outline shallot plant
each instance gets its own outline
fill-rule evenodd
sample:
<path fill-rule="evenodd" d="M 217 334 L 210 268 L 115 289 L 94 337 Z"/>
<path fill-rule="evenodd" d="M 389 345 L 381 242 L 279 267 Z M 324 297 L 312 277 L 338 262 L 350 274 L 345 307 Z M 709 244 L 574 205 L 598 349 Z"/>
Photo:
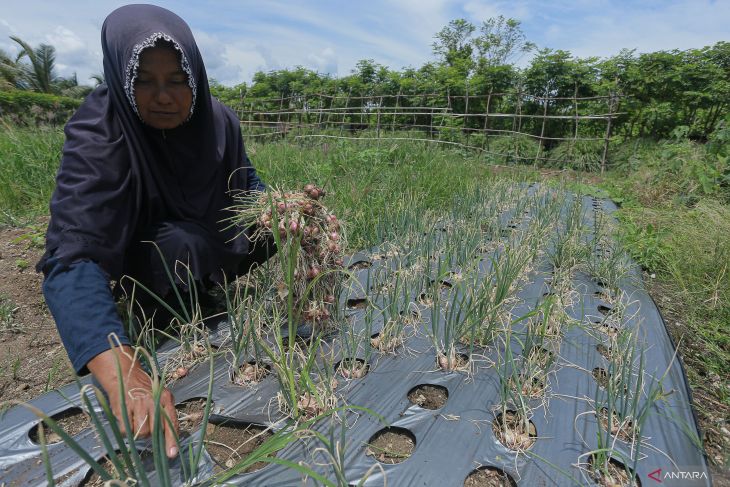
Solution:
<path fill-rule="evenodd" d="M 496 408 L 498 412 L 495 424 L 496 433 L 500 436 L 504 445 L 508 448 L 519 451 L 526 450 L 532 444 L 534 436 L 530 419 L 532 415 L 532 410 L 529 405 L 529 399 L 524 386 L 525 377 L 522 376 L 512 351 L 512 333 L 509 327 L 504 334 L 504 352 L 496 368 L 499 379 L 499 389 L 500 401 Z"/>
<path fill-rule="evenodd" d="M 118 381 L 120 404 L 119 413 L 121 417 L 117 420 L 105 394 L 94 386 L 88 385 L 81 387 L 80 397 L 84 411 L 88 414 L 99 441 L 106 452 L 106 459 L 113 465 L 110 472 L 96 460 L 52 418 L 34 406 L 24 404 L 43 421 L 39 426 L 40 437 L 44 441 L 43 427 L 50 429 L 94 471 L 102 481 L 109 483 L 120 482 L 126 484 L 132 482 L 136 485 L 147 486 L 155 485 L 172 486 L 174 482 L 170 476 L 170 462 L 167 457 L 164 427 L 172 428 L 172 420 L 161 406 L 161 397 L 164 390 L 164 380 L 156 366 L 157 361 L 147 352 L 141 348 L 135 348 L 133 359 L 142 361 L 151 372 L 152 384 L 151 394 L 155 405 L 148 451 L 151 455 L 155 473 L 147 472 L 136 446 L 138 442 L 126 406 L 126 394 L 122 380 Z M 203 413 L 200 437 L 193 437 L 192 441 L 183 441 L 180 437 L 175 438 L 180 457 L 180 467 L 184 482 L 191 484 L 200 481 L 199 470 L 204 445 L 203 441 L 212 403 L 213 365 L 212 354 L 210 354 L 210 375 L 206 405 Z M 54 474 L 44 443 L 41 448 L 45 453 L 43 457 L 46 464 L 47 481 L 49 486 L 54 486 L 61 475 Z M 110 336 L 110 346 L 120 346 L 117 337 Z M 118 377 L 123 377 L 118 358 L 115 363 Z M 120 424 L 122 424 L 126 433 L 121 433 Z"/>

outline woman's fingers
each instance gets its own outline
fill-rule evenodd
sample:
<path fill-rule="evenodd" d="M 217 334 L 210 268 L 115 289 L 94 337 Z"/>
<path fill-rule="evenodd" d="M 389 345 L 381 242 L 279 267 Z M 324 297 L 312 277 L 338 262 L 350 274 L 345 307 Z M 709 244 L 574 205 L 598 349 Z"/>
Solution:
<path fill-rule="evenodd" d="M 166 451 L 169 458 L 174 458 L 178 453 L 179 424 L 173 396 L 166 388 L 161 395 L 160 405 L 162 409 L 161 414 L 165 435 Z"/>
<path fill-rule="evenodd" d="M 113 399 L 112 402 L 112 411 L 116 420 L 117 418 L 117 424 L 121 434 L 126 434 L 126 431 L 123 419 L 122 420 L 121 409 L 118 401 Z"/>
<path fill-rule="evenodd" d="M 88 366 L 104 390 L 108 394 L 113 414 L 117 419 L 120 431 L 125 435 L 124 413 L 126 415 L 135 438 L 149 437 L 154 428 L 155 401 L 152 390 L 153 386 L 151 378 L 134 358 L 134 350 L 127 345 L 120 347 L 116 347 L 101 353 L 89 362 Z M 173 395 L 167 389 L 163 389 L 160 398 L 160 425 L 163 429 L 167 454 L 171 459 L 178 454 L 177 439 L 179 432 L 179 428 Z M 124 398 L 126 411 L 122 411 L 122 402 L 119 396 L 119 380 L 123 381 Z M 122 370 L 120 377 L 115 370 Z"/>
<path fill-rule="evenodd" d="M 135 391 L 130 394 L 131 397 L 132 407 L 127 409 L 132 409 L 134 434 L 135 438 L 144 438 L 150 436 L 152 419 L 154 412 L 154 404 L 151 395 L 148 391 Z"/>

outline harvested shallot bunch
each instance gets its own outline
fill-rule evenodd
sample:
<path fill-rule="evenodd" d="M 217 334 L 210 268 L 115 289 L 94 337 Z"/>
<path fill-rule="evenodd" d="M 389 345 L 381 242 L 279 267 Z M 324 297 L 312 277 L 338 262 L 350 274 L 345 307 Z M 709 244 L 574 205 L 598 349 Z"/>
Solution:
<path fill-rule="evenodd" d="M 322 329 L 330 323 L 337 294 L 342 278 L 343 250 L 346 246 L 346 239 L 339 219 L 321 203 L 326 194 L 325 190 L 312 184 L 307 184 L 302 191 L 271 190 L 265 193 L 248 194 L 238 198 L 241 204 L 231 209 L 236 213 L 231 219 L 236 224 L 243 227 L 252 226 L 251 238 L 255 241 L 261 239 L 274 239 L 277 243 L 279 257 L 275 266 L 276 297 L 285 304 L 291 292 L 297 317 Z"/>

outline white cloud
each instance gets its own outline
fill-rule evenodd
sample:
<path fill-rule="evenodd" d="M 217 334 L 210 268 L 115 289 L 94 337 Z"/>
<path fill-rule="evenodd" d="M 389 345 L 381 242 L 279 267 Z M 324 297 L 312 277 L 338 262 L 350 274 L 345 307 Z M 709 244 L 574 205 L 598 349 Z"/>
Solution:
<path fill-rule="evenodd" d="M 289 68 L 299 65 L 341 76 L 349 74 L 358 60 L 370 58 L 393 69 L 409 66 L 418 67 L 433 59 L 431 48 L 433 36 L 451 20 L 462 17 L 477 25 L 488 18 L 502 15 L 520 20 L 528 39 L 541 46 L 568 50 L 578 56 L 613 55 L 623 47 L 636 48 L 641 52 L 665 49 L 699 47 L 727 39 L 727 27 L 730 23 L 730 2 L 705 0 L 650 0 L 618 3 L 607 0 L 554 0 L 550 2 L 530 0 L 416 0 L 349 2 L 333 0 L 241 2 L 237 0 L 218 0 L 213 7 L 191 0 L 155 0 L 156 4 L 172 9 L 190 24 L 205 60 L 208 75 L 227 85 L 250 81 L 256 71 Z M 86 84 L 89 75 L 101 72 L 100 27 L 107 14 L 128 0 L 98 0 L 91 2 L 76 0 L 2 0 L 0 19 L 0 48 L 15 54 L 19 49 L 7 36 L 16 34 L 34 46 L 41 42 L 50 42 L 56 47 L 59 74 L 66 76 L 77 71 L 79 81 Z"/>
<path fill-rule="evenodd" d="M 334 75 L 338 75 L 338 65 L 336 53 L 331 47 L 327 47 L 317 54 L 311 53 L 307 56 L 308 65 L 311 69 L 321 73 L 326 73 Z"/>
<path fill-rule="evenodd" d="M 45 39 L 46 37 L 47 42 L 55 47 L 57 52 L 62 53 L 75 52 L 86 49 L 86 45 L 79 36 L 72 31 L 64 27 L 59 25 L 54 30 L 52 33 L 46 34 Z"/>
<path fill-rule="evenodd" d="M 231 62 L 228 53 L 228 46 L 216 36 L 195 28 L 193 34 L 204 61 L 207 73 L 209 78 L 213 78 L 222 83 L 230 85 L 239 83 L 242 74 L 242 70 L 241 66 Z"/>
<path fill-rule="evenodd" d="M 470 1 L 465 4 L 463 8 L 470 18 L 476 21 L 477 27 L 481 22 L 490 18 L 499 16 L 502 12 L 497 7 L 494 2 Z"/>

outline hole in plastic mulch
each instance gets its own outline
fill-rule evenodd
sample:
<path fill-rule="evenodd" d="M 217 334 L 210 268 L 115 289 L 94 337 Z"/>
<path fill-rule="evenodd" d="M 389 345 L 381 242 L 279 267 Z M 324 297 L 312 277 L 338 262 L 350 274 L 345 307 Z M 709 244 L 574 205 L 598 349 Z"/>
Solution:
<path fill-rule="evenodd" d="M 358 261 L 353 263 L 349 265 L 348 270 L 361 270 L 369 268 L 372 266 L 372 262 L 361 260 L 363 261 Z"/>
<path fill-rule="evenodd" d="M 80 487 L 101 487 L 105 485 L 105 481 L 94 470 L 90 468 L 83 480 L 77 485 Z M 145 450 L 138 453 L 146 471 L 150 471 L 154 468 L 153 463 L 153 456 L 151 450 Z M 113 463 L 109 459 L 106 455 L 96 461 L 108 473 L 113 476 L 118 476 Z M 119 450 L 115 450 L 115 455 L 119 462 L 124 466 L 124 459 Z"/>
<path fill-rule="evenodd" d="M 259 425 L 237 421 L 232 419 L 227 419 L 216 424 L 209 423 L 206 430 L 205 447 L 216 465 L 215 471 L 222 471 L 232 468 L 252 453 L 266 441 L 272 434 L 268 428 Z M 240 473 L 258 471 L 267 466 L 266 462 L 261 461 L 255 463 Z"/>
<path fill-rule="evenodd" d="M 613 312 L 613 308 L 608 306 L 602 305 L 598 305 L 598 311 L 602 314 L 606 316 L 607 316 Z"/>
<path fill-rule="evenodd" d="M 363 309 L 367 307 L 368 302 L 367 298 L 352 298 L 347 300 L 346 305 L 347 309 Z"/>
<path fill-rule="evenodd" d="M 444 354 L 440 353 L 437 358 L 436 362 L 438 367 L 445 371 L 449 371 L 464 370 L 468 367 L 469 363 L 469 356 L 464 353 L 458 353 L 452 354 L 448 357 Z"/>
<path fill-rule="evenodd" d="M 609 377 L 609 373 L 605 368 L 597 367 L 592 370 L 592 375 L 594 379 L 601 388 L 605 389 L 608 385 L 610 376 Z"/>
<path fill-rule="evenodd" d="M 89 418 L 79 407 L 71 407 L 71 408 L 55 414 L 50 417 L 55 421 L 59 427 L 72 437 L 84 430 L 91 427 L 91 423 Z M 48 425 L 44 424 L 45 443 L 48 444 L 58 443 L 62 441 L 60 436 L 53 432 Z M 31 441 L 36 444 L 40 444 L 39 429 L 39 424 L 37 424 L 30 429 L 28 434 Z"/>
<path fill-rule="evenodd" d="M 404 428 L 398 427 L 387 427 L 375 433 L 370 439 L 367 444 L 367 454 L 374 457 L 377 461 L 387 464 L 393 464 L 400 463 L 408 459 L 411 455 L 416 445 L 416 439 L 412 432 Z"/>
<path fill-rule="evenodd" d="M 593 480 L 600 486 L 612 486 L 641 487 L 641 482 L 637 475 L 634 475 L 634 481 L 630 482 L 629 478 L 630 476 L 625 466 L 617 460 L 611 458 L 603 465 L 595 465 L 592 459 L 590 463 L 590 473 Z"/>
<path fill-rule="evenodd" d="M 411 403 L 425 409 L 429 409 L 434 410 L 442 408 L 446 404 L 448 397 L 448 389 L 443 386 L 431 384 L 422 384 L 414 387 L 408 392 L 407 396 Z"/>
<path fill-rule="evenodd" d="M 346 379 L 358 379 L 364 377 L 369 371 L 369 365 L 365 360 L 358 358 L 345 358 L 337 363 L 334 370 Z"/>
<path fill-rule="evenodd" d="M 271 366 L 268 364 L 251 360 L 234 369 L 231 374 L 231 382 L 237 385 L 246 386 L 260 383 L 271 371 Z"/>
<path fill-rule="evenodd" d="M 196 430 L 202 423 L 207 402 L 206 398 L 200 397 L 196 397 L 184 401 L 176 405 L 176 409 L 181 433 L 185 433 L 189 434 Z M 211 400 L 210 409 L 212 411 L 215 403 Z"/>
<path fill-rule="evenodd" d="M 521 451 L 527 450 L 533 446 L 537 437 L 537 432 L 535 424 L 530 420 L 526 418 L 514 411 L 508 410 L 504 416 L 501 412 L 493 422 L 492 427 L 493 431 L 499 442 L 510 450 Z"/>
<path fill-rule="evenodd" d="M 483 466 L 472 471 L 466 478 L 464 482 L 464 487 L 517 487 L 516 481 L 508 474 L 499 468 L 491 466 Z"/>
<path fill-rule="evenodd" d="M 602 356 L 607 359 L 611 359 L 611 348 L 607 347 L 603 344 L 597 344 L 596 349 L 599 353 Z"/>

